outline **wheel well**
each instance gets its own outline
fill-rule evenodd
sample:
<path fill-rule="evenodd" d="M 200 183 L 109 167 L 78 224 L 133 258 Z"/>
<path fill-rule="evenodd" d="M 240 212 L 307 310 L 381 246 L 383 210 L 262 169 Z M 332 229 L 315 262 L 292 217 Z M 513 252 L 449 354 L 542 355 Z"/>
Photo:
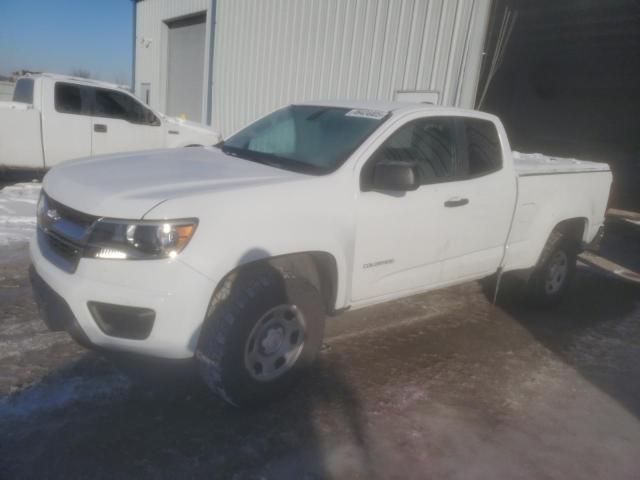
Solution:
<path fill-rule="evenodd" d="M 568 239 L 574 242 L 580 250 L 581 248 L 587 226 L 587 218 L 573 218 L 559 222 L 553 229 L 552 233 L 558 232 L 563 234 Z"/>
<path fill-rule="evenodd" d="M 543 264 L 546 260 L 551 252 L 551 248 L 555 245 L 560 238 L 565 239 L 574 245 L 576 253 L 580 253 L 583 249 L 583 239 L 587 224 L 587 218 L 573 218 L 564 220 L 555 225 L 549 234 L 546 241 L 538 255 L 537 261 L 534 267 Z M 526 271 L 530 273 L 530 269 Z"/>
<path fill-rule="evenodd" d="M 327 313 L 334 313 L 337 293 L 338 276 L 336 259 L 328 252 L 303 252 L 260 259 L 242 264 L 227 274 L 220 282 L 216 290 L 217 292 L 228 278 L 242 270 L 257 268 L 262 264 L 267 264 L 285 274 L 292 273 L 309 281 L 321 294 Z"/>

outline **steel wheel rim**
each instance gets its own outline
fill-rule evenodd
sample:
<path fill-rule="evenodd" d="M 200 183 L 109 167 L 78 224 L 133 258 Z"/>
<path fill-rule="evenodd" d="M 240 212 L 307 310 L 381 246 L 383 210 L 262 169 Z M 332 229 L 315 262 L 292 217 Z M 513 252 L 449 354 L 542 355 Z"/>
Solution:
<path fill-rule="evenodd" d="M 567 277 L 569 264 L 568 255 L 563 251 L 557 251 L 553 256 L 549 263 L 545 284 L 545 291 L 549 294 L 554 294 L 559 292 L 563 287 Z"/>
<path fill-rule="evenodd" d="M 294 305 L 280 305 L 271 309 L 260 318 L 253 328 L 246 341 L 244 352 L 244 361 L 246 370 L 256 380 L 263 382 L 273 381 L 288 372 L 296 363 L 304 346 L 306 327 L 305 321 L 301 311 Z"/>

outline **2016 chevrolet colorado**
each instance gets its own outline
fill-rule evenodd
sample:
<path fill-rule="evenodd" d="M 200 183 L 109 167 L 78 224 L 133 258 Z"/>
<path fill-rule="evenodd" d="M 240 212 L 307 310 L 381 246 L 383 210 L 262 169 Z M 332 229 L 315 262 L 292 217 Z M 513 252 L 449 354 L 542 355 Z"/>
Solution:
<path fill-rule="evenodd" d="M 315 356 L 321 345 L 326 315 L 514 270 L 527 270 L 530 296 L 548 304 L 561 297 L 573 272 L 580 248 L 595 239 L 602 225 L 612 176 L 607 164 L 513 155 L 499 119 L 484 113 L 435 106 L 365 102 L 322 102 L 287 106 L 259 120 L 215 147 L 115 155 L 68 162 L 51 170 L 45 178 L 38 208 L 38 229 L 30 247 L 36 296 L 51 329 L 67 329 L 78 341 L 91 346 L 169 358 L 195 358 L 207 384 L 231 403 L 244 404 L 266 400 L 284 389 Z"/>

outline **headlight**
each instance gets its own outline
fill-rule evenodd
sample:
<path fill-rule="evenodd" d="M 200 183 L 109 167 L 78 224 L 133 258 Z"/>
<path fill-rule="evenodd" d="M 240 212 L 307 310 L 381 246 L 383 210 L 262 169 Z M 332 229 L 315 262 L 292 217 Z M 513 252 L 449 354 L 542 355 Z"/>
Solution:
<path fill-rule="evenodd" d="M 197 226 L 197 219 L 158 221 L 124 221 L 103 219 L 96 222 L 91 232 L 85 252 L 85 256 L 94 258 L 113 259 L 146 259 L 173 258 L 185 248 L 192 236 Z"/>

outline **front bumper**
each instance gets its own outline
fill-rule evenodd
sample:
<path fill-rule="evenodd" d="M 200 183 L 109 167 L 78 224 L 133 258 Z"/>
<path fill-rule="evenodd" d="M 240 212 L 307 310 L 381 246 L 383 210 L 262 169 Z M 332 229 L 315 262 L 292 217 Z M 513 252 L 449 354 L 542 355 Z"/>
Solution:
<path fill-rule="evenodd" d="M 30 244 L 35 296 L 44 311 L 44 320 L 51 329 L 66 330 L 81 344 L 95 346 L 102 349 L 121 350 L 163 358 L 188 358 L 193 356 L 201 327 L 215 284 L 208 278 L 176 259 L 135 261 L 121 260 L 105 260 L 81 258 L 74 274 L 65 271 L 43 256 L 35 237 Z M 97 324 L 89 309 L 89 302 L 96 302 L 155 310 L 155 320 L 148 338 L 138 340 L 115 337 L 106 334 Z"/>
<path fill-rule="evenodd" d="M 29 267 L 29 275 L 35 300 L 42 318 L 47 327 L 52 331 L 66 331 L 80 344 L 87 348 L 93 348 L 94 346 L 83 331 L 65 300 L 56 293 L 38 274 L 33 266 Z"/>

